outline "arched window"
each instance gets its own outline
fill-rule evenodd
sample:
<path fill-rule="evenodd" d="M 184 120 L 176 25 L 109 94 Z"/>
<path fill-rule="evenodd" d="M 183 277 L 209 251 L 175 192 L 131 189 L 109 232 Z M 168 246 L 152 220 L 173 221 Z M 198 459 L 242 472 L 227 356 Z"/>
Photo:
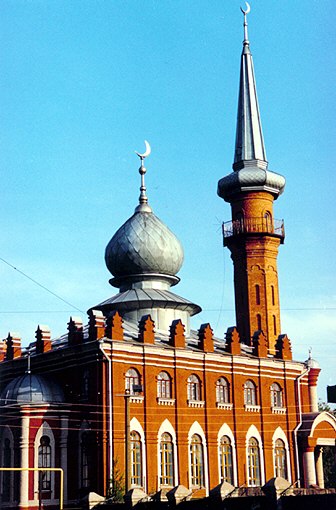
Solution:
<path fill-rule="evenodd" d="M 256 438 L 253 437 L 249 439 L 247 453 L 248 475 L 248 486 L 261 486 L 260 465 L 260 455 L 259 446 L 258 442 Z"/>
<path fill-rule="evenodd" d="M 260 305 L 260 287 L 257 283 L 257 285 L 255 285 L 256 301 L 256 305 Z"/>
<path fill-rule="evenodd" d="M 274 407 L 282 408 L 283 406 L 283 393 L 281 388 L 279 384 L 274 382 L 271 386 L 271 406 Z"/>
<path fill-rule="evenodd" d="M 194 374 L 192 374 L 192 375 L 188 377 L 188 399 L 192 401 L 197 401 L 201 400 L 201 388 L 200 379 Z"/>
<path fill-rule="evenodd" d="M 262 330 L 261 315 L 259 314 L 257 314 L 257 330 L 260 331 Z"/>
<path fill-rule="evenodd" d="M 43 468 L 51 468 L 51 451 L 50 440 L 49 436 L 43 435 L 40 440 L 40 444 L 38 448 L 38 467 Z M 51 471 L 39 471 L 39 491 L 51 491 Z"/>
<path fill-rule="evenodd" d="M 191 485 L 194 487 L 202 487 L 205 485 L 204 472 L 204 456 L 202 440 L 198 434 L 194 434 L 191 439 L 190 448 L 190 465 Z"/>
<path fill-rule="evenodd" d="M 275 443 L 274 454 L 274 464 L 275 476 L 278 477 L 283 477 L 281 478 L 287 479 L 288 474 L 287 471 L 287 461 L 285 444 L 283 440 L 279 439 L 277 439 Z"/>
<path fill-rule="evenodd" d="M 273 285 L 271 285 L 271 291 L 272 305 L 275 305 L 275 290 Z"/>
<path fill-rule="evenodd" d="M 9 471 L 4 471 L 2 474 L 2 502 L 9 502 L 11 498 L 11 489 L 12 473 Z M 3 458 L 2 467 L 11 467 L 12 450 L 10 440 L 9 438 L 5 438 L 3 445 Z"/>
<path fill-rule="evenodd" d="M 90 461 L 89 432 L 84 431 L 81 435 L 80 450 L 81 454 L 80 459 L 80 482 L 82 488 L 88 488 L 90 485 L 89 469 Z"/>
<path fill-rule="evenodd" d="M 278 334 L 277 333 L 276 317 L 277 316 L 273 315 L 273 327 L 274 335 Z"/>
<path fill-rule="evenodd" d="M 139 374 L 136 369 L 131 368 L 126 372 L 125 377 L 125 390 L 131 395 L 135 395 L 134 386 L 139 386 L 140 384 L 140 378 Z"/>
<path fill-rule="evenodd" d="M 170 399 L 171 397 L 171 379 L 168 373 L 163 371 L 159 373 L 157 380 L 157 397 L 159 398 L 166 399 Z"/>
<path fill-rule="evenodd" d="M 222 377 L 217 380 L 216 387 L 216 402 L 219 403 L 230 403 L 229 384 L 225 377 Z"/>
<path fill-rule="evenodd" d="M 256 388 L 256 387 L 253 381 L 249 380 L 247 380 L 244 385 L 244 401 L 245 405 L 257 405 Z"/>
<path fill-rule="evenodd" d="M 219 446 L 219 455 L 220 473 L 221 483 L 225 482 L 233 484 L 233 472 L 232 453 L 232 449 L 231 442 L 228 436 L 222 436 Z"/>
<path fill-rule="evenodd" d="M 272 220 L 272 216 L 270 212 L 268 211 L 266 211 L 264 215 L 264 217 L 265 227 L 267 232 L 271 232 L 273 231 Z"/>
<path fill-rule="evenodd" d="M 174 466 L 173 449 L 173 445 L 172 436 L 168 433 L 163 433 L 161 437 L 160 444 L 160 485 L 165 486 L 174 486 Z"/>
<path fill-rule="evenodd" d="M 136 432 L 132 431 L 130 435 L 130 446 L 131 468 L 131 485 L 134 486 L 141 487 L 143 483 L 142 482 L 143 478 L 142 471 L 143 471 L 142 466 L 142 447 L 140 435 Z"/>

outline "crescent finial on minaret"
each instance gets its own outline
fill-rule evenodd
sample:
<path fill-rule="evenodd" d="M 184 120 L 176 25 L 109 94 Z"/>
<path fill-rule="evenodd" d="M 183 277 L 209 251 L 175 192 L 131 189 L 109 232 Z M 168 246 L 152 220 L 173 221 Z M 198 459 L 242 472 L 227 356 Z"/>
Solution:
<path fill-rule="evenodd" d="M 142 154 L 136 151 L 135 151 L 139 158 L 142 160 L 149 156 L 151 152 L 151 148 L 149 143 L 145 139 L 144 144 L 145 142 L 145 152 L 143 153 Z"/>
<path fill-rule="evenodd" d="M 248 30 L 247 15 L 250 11 L 251 10 L 250 6 L 248 2 L 244 2 L 246 3 L 246 10 L 242 9 L 242 7 L 240 7 L 241 12 L 244 14 L 244 43 L 247 44 L 249 43 L 248 38 Z"/>
<path fill-rule="evenodd" d="M 145 179 L 146 169 L 144 165 L 144 159 L 149 156 L 151 152 L 151 148 L 149 143 L 145 139 L 145 153 L 140 153 L 135 151 L 137 155 L 141 161 L 141 165 L 139 169 L 139 172 L 141 176 L 141 181 L 139 201 L 139 205 L 136 209 L 137 212 L 142 211 L 146 211 L 150 213 L 151 209 L 148 205 L 148 198 L 146 194 L 146 190 Z"/>

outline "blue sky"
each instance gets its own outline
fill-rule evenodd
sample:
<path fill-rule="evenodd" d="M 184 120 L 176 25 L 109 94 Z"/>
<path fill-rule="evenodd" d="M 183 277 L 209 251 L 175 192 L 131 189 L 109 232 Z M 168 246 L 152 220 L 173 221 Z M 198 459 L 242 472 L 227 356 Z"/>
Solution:
<path fill-rule="evenodd" d="M 209 321 L 219 337 L 235 322 L 233 307 L 232 266 L 229 253 L 222 248 L 221 222 L 230 219 L 229 206 L 216 196 L 217 181 L 231 171 L 234 147 L 240 56 L 243 32 L 239 1 L 131 0 L 4 0 L 0 4 L 1 86 L 0 136 L 1 196 L 0 206 L 1 242 L 0 256 L 83 311 L 116 292 L 108 283 L 109 275 L 104 263 L 104 247 L 120 225 L 132 214 L 139 195 L 138 162 L 133 150 L 143 151 L 143 139 L 150 140 L 153 152 L 147 162 L 147 192 L 155 213 L 177 234 L 185 249 L 185 263 L 180 273 L 181 283 L 173 290 L 201 305 L 204 311 L 193 322 L 194 327 Z M 333 149 L 335 137 L 335 78 L 333 2 L 324 0 L 271 2 L 251 0 L 249 33 L 254 60 L 263 129 L 270 169 L 287 176 L 285 193 L 275 204 L 275 217 L 285 219 L 286 241 L 280 248 L 279 267 L 282 330 L 291 337 L 295 359 L 306 359 L 310 345 L 323 370 L 318 391 L 325 400 L 325 385 L 335 383 L 336 332 L 335 249 L 335 182 Z M 75 309 L 64 304 L 0 261 L 0 338 L 5 338 L 9 330 L 21 333 L 24 346 L 33 340 L 37 324 L 49 324 L 54 337 L 64 332 L 70 315 L 81 315 Z"/>

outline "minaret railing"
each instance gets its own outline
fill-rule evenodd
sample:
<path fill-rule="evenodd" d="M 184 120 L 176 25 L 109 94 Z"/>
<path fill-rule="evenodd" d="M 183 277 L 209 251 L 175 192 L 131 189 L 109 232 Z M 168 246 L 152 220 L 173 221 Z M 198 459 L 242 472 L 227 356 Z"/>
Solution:
<path fill-rule="evenodd" d="M 225 239 L 245 234 L 268 234 L 276 236 L 284 239 L 285 236 L 284 221 L 275 219 L 271 220 L 268 218 L 262 218 L 252 217 L 252 218 L 232 220 L 233 221 L 224 222 L 222 226 L 224 242 L 225 245 Z"/>

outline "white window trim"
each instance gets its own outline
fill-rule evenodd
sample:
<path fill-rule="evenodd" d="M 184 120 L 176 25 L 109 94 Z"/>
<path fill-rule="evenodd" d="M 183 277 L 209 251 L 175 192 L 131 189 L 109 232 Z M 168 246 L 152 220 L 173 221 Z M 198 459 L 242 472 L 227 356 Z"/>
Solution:
<path fill-rule="evenodd" d="M 42 436 L 48 436 L 50 440 L 51 454 L 51 467 L 55 467 L 55 440 L 54 435 L 50 426 L 45 420 L 38 430 L 35 437 L 34 446 L 34 466 L 38 467 L 39 456 L 38 454 L 39 452 L 40 440 Z M 53 470 L 51 473 L 51 498 L 47 500 L 50 505 L 59 503 L 59 498 L 56 498 L 55 489 L 55 473 Z M 38 487 L 39 476 L 39 472 L 35 470 L 34 475 L 34 502 L 38 502 L 39 498 Z"/>
<path fill-rule="evenodd" d="M 189 487 L 190 489 L 194 488 L 191 483 L 191 475 L 190 454 L 191 440 L 193 435 L 196 434 L 200 436 L 202 440 L 203 451 L 204 457 L 204 479 L 205 483 L 206 497 L 209 493 L 209 487 L 208 464 L 208 455 L 206 438 L 203 430 L 200 424 L 196 420 L 191 426 L 188 433 L 188 471 Z"/>
<path fill-rule="evenodd" d="M 218 470 L 218 479 L 221 484 L 221 470 L 219 452 L 221 437 L 226 436 L 230 438 L 232 451 L 233 475 L 233 485 L 236 487 L 238 484 L 237 479 L 238 481 L 237 474 L 237 464 L 236 449 L 234 436 L 230 427 L 225 423 L 224 423 L 219 430 L 217 438 L 217 448 Z"/>
<path fill-rule="evenodd" d="M 286 452 L 287 470 L 288 481 L 292 484 L 291 472 L 290 455 L 289 450 L 289 446 L 288 442 L 287 437 L 282 428 L 279 425 L 275 431 L 272 437 L 272 441 L 273 463 L 273 467 L 274 477 L 276 476 L 275 469 L 275 443 L 277 439 L 281 439 L 284 443 Z"/>
<path fill-rule="evenodd" d="M 160 443 L 162 434 L 167 433 L 171 434 L 173 444 L 174 478 L 173 482 L 173 486 L 179 485 L 178 478 L 178 456 L 176 436 L 175 430 L 169 420 L 165 419 L 161 425 L 158 431 L 157 440 L 157 453 L 158 467 L 157 474 L 158 472 L 157 485 L 159 491 L 161 487 L 160 484 L 161 471 L 160 452 Z"/>
<path fill-rule="evenodd" d="M 248 430 L 246 436 L 246 450 L 245 454 L 246 464 L 246 475 L 247 485 L 248 483 L 248 452 L 249 440 L 254 437 L 258 442 L 260 457 L 260 467 L 261 481 L 261 485 L 262 487 L 265 483 L 265 470 L 264 457 L 263 444 L 261 436 L 258 430 L 255 426 L 256 425 L 251 425 Z"/>
<path fill-rule="evenodd" d="M 143 488 L 144 492 L 147 492 L 146 487 L 147 483 L 146 476 L 147 471 L 146 466 L 146 453 L 145 436 L 144 431 L 139 421 L 134 417 L 130 420 L 130 432 L 134 431 L 138 433 L 140 437 L 142 451 L 141 449 L 142 459 L 142 485 L 141 487 Z"/>
<path fill-rule="evenodd" d="M 10 467 L 14 467 L 14 437 L 10 427 L 6 425 L 2 434 L 1 441 L 1 451 L 0 449 L 1 454 L 0 463 L 1 467 L 5 467 L 4 464 L 4 444 L 6 439 L 9 439 L 10 443 L 11 454 L 10 463 Z M 10 478 L 9 501 L 9 505 L 13 504 L 14 500 L 13 501 L 14 495 L 14 472 L 10 471 Z M 2 491 L 3 483 L 3 477 L 4 473 L 3 470 L 0 474 L 0 491 Z"/>

